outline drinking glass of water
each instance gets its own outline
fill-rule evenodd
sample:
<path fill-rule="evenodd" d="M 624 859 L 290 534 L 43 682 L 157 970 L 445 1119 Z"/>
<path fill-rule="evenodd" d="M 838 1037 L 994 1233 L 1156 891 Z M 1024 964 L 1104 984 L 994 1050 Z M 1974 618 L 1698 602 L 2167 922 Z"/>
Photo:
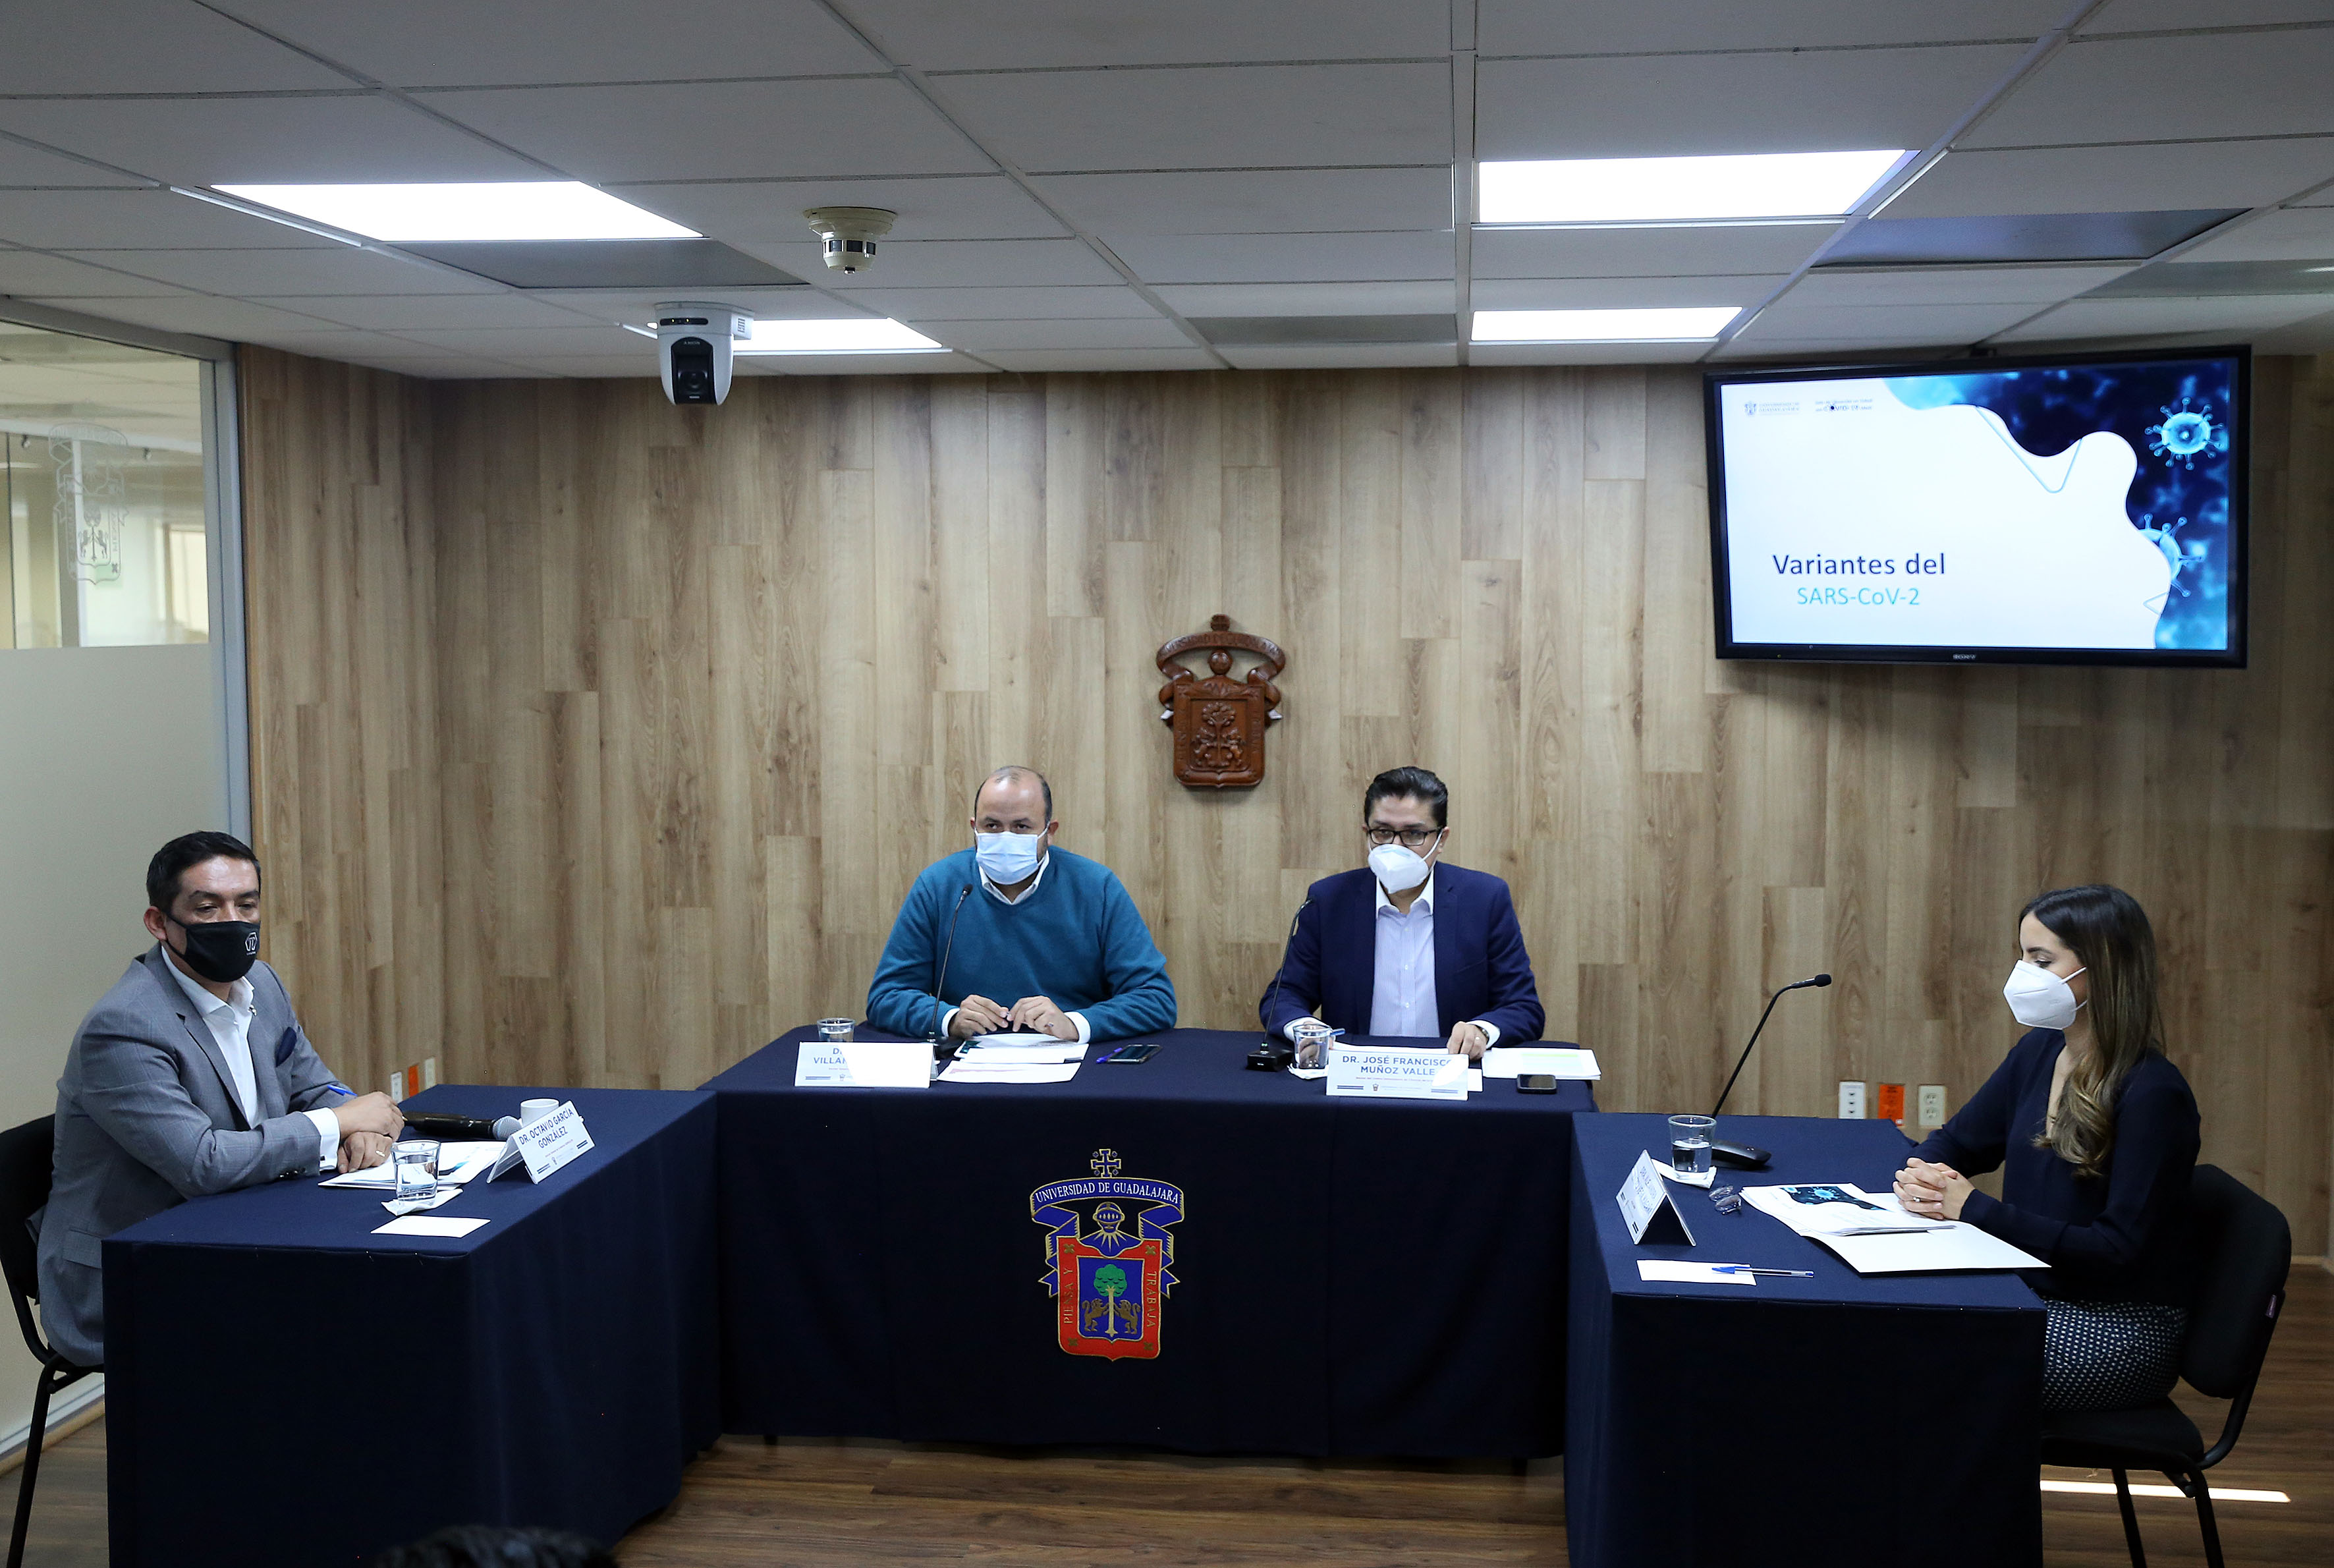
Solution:
<path fill-rule="evenodd" d="M 1317 1021 L 1305 1021 L 1297 1023 L 1292 1031 L 1295 1049 L 1294 1066 L 1308 1070 L 1325 1067 L 1325 1053 L 1335 1033 L 1327 1025 Z"/>
<path fill-rule="evenodd" d="M 855 1021 L 849 1018 L 828 1018 L 818 1021 L 819 1036 L 823 1042 L 831 1045 L 853 1041 Z"/>
<path fill-rule="evenodd" d="M 1668 1118 L 1673 1168 L 1683 1174 L 1703 1175 L 1712 1170 L 1711 1137 L 1715 1125 L 1714 1118 L 1706 1116 L 1681 1115 Z"/>
<path fill-rule="evenodd" d="M 440 1145 L 437 1139 L 415 1139 L 397 1142 L 393 1147 L 397 1201 L 429 1200 L 436 1195 Z"/>

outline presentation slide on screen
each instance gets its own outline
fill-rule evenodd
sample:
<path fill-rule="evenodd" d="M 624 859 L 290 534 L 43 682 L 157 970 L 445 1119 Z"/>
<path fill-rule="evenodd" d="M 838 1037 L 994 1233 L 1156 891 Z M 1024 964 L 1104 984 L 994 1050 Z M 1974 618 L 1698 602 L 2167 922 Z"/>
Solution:
<path fill-rule="evenodd" d="M 1727 557 L 1734 641 L 1748 644 L 2206 651 L 2227 648 L 2233 360 L 2199 360 L 1916 376 L 1741 382 L 1720 388 Z"/>

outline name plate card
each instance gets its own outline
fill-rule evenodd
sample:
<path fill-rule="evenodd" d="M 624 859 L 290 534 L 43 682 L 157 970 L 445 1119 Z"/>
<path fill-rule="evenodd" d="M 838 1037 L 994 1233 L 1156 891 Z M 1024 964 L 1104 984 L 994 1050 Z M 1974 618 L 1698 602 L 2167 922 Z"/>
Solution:
<path fill-rule="evenodd" d="M 1674 1203 L 1672 1190 L 1650 1156 L 1642 1152 L 1615 1196 L 1634 1244 L 1681 1240 L 1688 1246 L 1697 1245 L 1682 1212 Z"/>
<path fill-rule="evenodd" d="M 829 1043 L 805 1040 L 799 1044 L 795 1087 L 926 1088 L 932 1079 L 933 1055 L 931 1046 L 921 1041 L 894 1042 L 884 1041 Z"/>
<path fill-rule="evenodd" d="M 489 1181 L 523 1164 L 530 1182 L 537 1182 L 568 1164 L 595 1146 L 573 1102 L 565 1102 L 554 1111 L 515 1130 L 488 1176 Z"/>
<path fill-rule="evenodd" d="M 1461 1053 L 1409 1049 L 1353 1048 L 1336 1047 L 1328 1051 L 1326 1091 L 1328 1095 L 1464 1101 L 1469 1090 L 1471 1060 Z"/>

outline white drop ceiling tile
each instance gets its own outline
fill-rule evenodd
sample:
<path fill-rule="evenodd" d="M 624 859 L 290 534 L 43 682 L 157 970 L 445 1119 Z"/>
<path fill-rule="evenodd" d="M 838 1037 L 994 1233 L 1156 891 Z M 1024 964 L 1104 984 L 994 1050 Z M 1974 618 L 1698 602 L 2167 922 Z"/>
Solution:
<path fill-rule="evenodd" d="M 522 379 L 541 373 L 514 363 L 458 356 L 443 356 L 362 353 L 350 355 L 347 363 L 418 378 L 444 380 L 456 379 Z"/>
<path fill-rule="evenodd" d="M 2276 202 L 2334 176 L 2334 136 L 2317 138 L 1962 151 L 1949 154 L 1886 208 L 1888 218 L 2076 212 L 2111 212 L 2254 207 Z"/>
<path fill-rule="evenodd" d="M 70 250 L 105 248 L 344 248 L 337 241 L 163 190 L 147 189 L 125 190 L 0 190 L 0 238 L 43 248 Z"/>
<path fill-rule="evenodd" d="M 1090 171 L 1443 163 L 1452 160 L 1450 66 L 1441 61 L 1423 63 L 1351 63 L 1133 70 L 949 77 L 935 84 L 954 112 L 1008 160 L 1031 171 Z"/>
<path fill-rule="evenodd" d="M 2089 18 L 2079 31 L 2085 34 L 2143 31 L 2193 32 L 2202 27 L 2221 28 L 2334 20 L 2334 7 L 2325 0 L 2216 0 L 2207 8 L 2201 8 L 2192 0 L 2117 0 Z"/>
<path fill-rule="evenodd" d="M 503 375 L 531 378 L 628 379 L 654 382 L 660 373 L 654 358 L 603 354 L 563 356 L 506 355 L 506 363 L 511 367 L 501 372 Z"/>
<path fill-rule="evenodd" d="M 0 53 L 0 94 L 180 93 L 347 88 L 349 79 L 191 0 L 76 0 L 41 17 L 26 7 L 9 49 Z"/>
<path fill-rule="evenodd" d="M 353 361 L 361 355 L 410 355 L 426 351 L 391 336 L 362 331 L 323 328 L 320 323 L 314 330 L 271 331 L 246 340 L 286 351 L 331 360 Z"/>
<path fill-rule="evenodd" d="M 2003 302 L 1951 305 L 1798 305 L 1788 297 L 1762 312 L 1737 339 L 1859 339 L 1886 344 L 1930 344 L 1950 341 L 1974 343 L 2008 327 L 2041 308 L 2040 303 Z"/>
<path fill-rule="evenodd" d="M 881 240 L 874 266 L 862 273 L 846 275 L 825 268 L 818 242 L 807 237 L 801 242 L 738 243 L 737 247 L 790 273 L 846 295 L 869 287 L 1112 286 L 1123 283 L 1122 276 L 1083 241 L 1075 238 L 995 240 Z"/>
<path fill-rule="evenodd" d="M 1355 233 L 1349 232 L 1229 235 L 1103 234 L 1104 241 L 1147 282 L 1156 284 L 1449 279 L 1454 275 L 1454 236 L 1446 228 L 1440 232 Z"/>
<path fill-rule="evenodd" d="M 2243 333 L 2279 327 L 2319 315 L 2327 308 L 2325 295 L 2275 295 L 2160 299 L 2142 298 L 2074 301 L 2059 306 L 2036 320 L 2001 336 L 2001 342 L 2041 341 L 2088 337 L 2218 332 Z"/>
<path fill-rule="evenodd" d="M 1469 363 L 1480 366 L 1634 364 L 1649 363 L 1692 363 L 1702 358 L 1713 346 L 1708 342 L 1498 344 L 1471 344 L 1469 349 Z"/>
<path fill-rule="evenodd" d="M 1479 287 L 1483 278 L 1615 277 L 1763 275 L 1794 270 L 1808 260 L 1837 231 L 1837 224 L 1731 225 L 1670 227 L 1639 227 L 1548 229 L 1476 229 L 1471 242 L 1472 272 Z"/>
<path fill-rule="evenodd" d="M 2215 262 L 2334 259 L 2334 207 L 2286 208 L 2249 218 L 2227 233 L 2182 255 L 2183 262 Z"/>
<path fill-rule="evenodd" d="M 892 173 L 994 173 L 994 167 L 910 89 L 896 79 L 836 79 L 429 92 L 419 99 L 431 108 L 588 182 L 823 177 Z"/>
<path fill-rule="evenodd" d="M 125 324 L 237 341 L 260 341 L 272 333 L 327 331 L 336 324 L 308 315 L 241 301 L 198 295 L 164 297 L 63 297 L 36 300 Z"/>
<path fill-rule="evenodd" d="M 850 303 L 910 324 L 957 320 L 1077 319 L 1110 316 L 1155 316 L 1157 311 L 1130 288 L 1085 286 L 1032 287 L 1002 286 L 983 288 L 858 288 L 850 293 Z"/>
<path fill-rule="evenodd" d="M 0 141 L 0 189 L 18 187 L 82 188 L 138 188 L 143 183 L 131 176 L 112 171 L 86 161 L 12 141 Z"/>
<path fill-rule="evenodd" d="M 1455 366 L 1458 362 L 1456 344 L 1311 344 L 1224 345 L 1218 351 L 1237 368 L 1247 370 L 1429 367 Z"/>
<path fill-rule="evenodd" d="M 1515 310 L 1731 305 L 1746 308 L 1756 305 L 1782 285 L 1786 274 L 1737 276 L 1475 280 L 1470 297 L 1475 309 Z"/>
<path fill-rule="evenodd" d="M 714 295 L 718 302 L 733 305 L 760 319 L 836 319 L 882 315 L 807 286 L 800 287 L 728 289 L 697 291 Z M 655 313 L 655 305 L 672 298 L 675 291 L 669 289 L 529 290 L 526 297 L 575 311 L 604 322 L 647 324 Z"/>
<path fill-rule="evenodd" d="M 425 329 L 450 332 L 495 327 L 552 327 L 601 324 L 596 313 L 580 313 L 518 293 L 506 292 L 488 295 L 391 295 L 349 296 L 261 295 L 254 303 L 308 313 L 349 327 L 390 332 Z"/>
<path fill-rule="evenodd" d="M 940 178 L 745 180 L 611 185 L 611 193 L 674 221 L 730 244 L 801 239 L 812 234 L 801 214 L 805 208 L 837 205 L 874 207 L 896 211 L 898 241 L 1053 237 L 1068 232 L 1012 180 L 998 175 Z"/>
<path fill-rule="evenodd" d="M 1450 224 L 1452 211 L 1452 169 L 1447 164 L 1419 168 L 1169 171 L 1043 176 L 1031 180 L 1040 193 L 1088 231 L 1120 236 L 1137 234 L 1195 235 L 1344 231 L 1429 230 Z"/>
<path fill-rule="evenodd" d="M 1058 350 L 1179 349 L 1192 347 L 1190 338 L 1172 322 L 1162 316 L 1063 320 L 1019 320 L 928 324 L 927 334 L 955 348 L 989 357 L 992 351 L 1031 352 Z"/>
<path fill-rule="evenodd" d="M 2024 46 L 1990 44 L 1744 54 L 1689 54 L 1572 60 L 1483 61 L 1477 73 L 1477 155 L 1490 160 L 1620 157 L 1925 147 L 2009 73 Z"/>
<path fill-rule="evenodd" d="M 1022 373 L 1065 373 L 1204 371 L 1220 369 L 1219 362 L 1206 351 L 1189 344 L 1182 348 L 1131 348 L 1088 350 L 1069 349 L 983 353 L 979 356 L 1004 371 Z"/>
<path fill-rule="evenodd" d="M 189 292 L 179 287 L 67 257 L 24 250 L 0 250 L 0 295 L 47 297 L 93 296 L 171 296 Z"/>
<path fill-rule="evenodd" d="M 1448 313 L 1456 309 L 1455 286 L 1447 280 L 1445 281 L 1371 282 L 1166 286 L 1155 290 L 1171 307 L 1185 316 L 1242 316 L 1345 315 L 1397 315 Z"/>
<path fill-rule="evenodd" d="M 661 0 L 651 8 L 632 0 L 498 0 L 484 6 L 472 0 L 370 0 L 364 5 L 318 5 L 315 0 L 234 0 L 230 9 L 268 30 L 382 82 L 403 86 L 699 79 L 881 72 L 885 67 L 814 0 Z"/>
<path fill-rule="evenodd" d="M 1194 62 L 1406 58 L 1445 54 L 1450 47 L 1448 13 L 1417 0 L 1278 0 L 1261 6 L 1249 0 L 1183 0 L 1172 5 L 1096 5 L 1090 0 L 1018 0 L 1013 5 L 968 5 L 960 0 L 854 0 L 852 15 L 894 60 L 931 72 L 1009 68 L 1134 65 Z"/>
<path fill-rule="evenodd" d="M 166 183 L 192 187 L 230 183 L 540 179 L 544 171 L 510 154 L 393 101 L 369 95 L 350 96 L 0 101 L 0 129 L 84 156 L 96 158 Z"/>
<path fill-rule="evenodd" d="M 557 358 L 631 356 L 652 373 L 657 370 L 656 345 L 651 340 L 615 326 L 579 325 L 549 327 L 488 327 L 449 331 L 422 328 L 401 330 L 395 335 L 412 343 L 456 352 L 501 358 L 523 358 L 530 362 Z"/>
<path fill-rule="evenodd" d="M 1893 360 L 1924 361 L 1960 357 L 1967 353 L 1967 341 L 1949 344 L 1909 345 L 1893 343 L 1877 346 L 1868 340 L 1820 338 L 1752 340 L 1738 337 L 1711 356 L 1717 361 L 1793 361 L 1837 363 L 1872 363 Z"/>
<path fill-rule="evenodd" d="M 2334 133 L 2334 29 L 2078 40 L 2049 61 L 1966 139 L 1967 146 L 1984 148 Z"/>
<path fill-rule="evenodd" d="M 2036 37 L 2058 23 L 2067 9 L 2064 0 L 1962 0 L 1945 6 L 1846 3 L 1837 0 L 1768 0 L 1750 7 L 1726 0 L 1574 0 L 1556 6 L 1542 0 L 1479 0 L 1476 43 L 1480 56 L 1799 48 Z"/>
<path fill-rule="evenodd" d="M 502 285 L 419 261 L 335 244 L 328 249 L 208 249 L 167 250 L 105 249 L 79 252 L 78 258 L 206 292 L 232 295 L 464 293 L 502 292 Z"/>
<path fill-rule="evenodd" d="M 958 353 L 925 353 L 813 355 L 759 355 L 738 360 L 738 374 L 828 375 L 988 373 L 991 367 L 982 360 Z"/>
<path fill-rule="evenodd" d="M 2001 302 L 2041 304 L 2070 298 L 2102 286 L 2133 269 L 2127 265 L 2094 266 L 2018 266 L 1979 267 L 1903 267 L 1860 270 L 1822 268 L 1805 275 L 1779 305 L 1832 306 L 1949 305 Z"/>

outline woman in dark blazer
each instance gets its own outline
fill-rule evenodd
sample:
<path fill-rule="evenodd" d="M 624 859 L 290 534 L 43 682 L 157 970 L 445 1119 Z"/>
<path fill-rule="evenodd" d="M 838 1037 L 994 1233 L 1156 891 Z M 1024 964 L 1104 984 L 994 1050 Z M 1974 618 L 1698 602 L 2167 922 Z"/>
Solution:
<path fill-rule="evenodd" d="M 2199 1115 L 2189 1085 L 2164 1053 L 2155 940 L 2146 913 L 2127 894 L 2108 886 L 2087 886 L 2044 893 L 2021 912 L 2019 959 L 2003 994 L 2028 1033 L 1963 1109 L 1917 1149 L 1895 1179 L 1896 1196 L 1913 1213 L 1966 1221 L 2043 1260 L 2051 1269 L 2034 1284 L 2047 1308 L 2043 1400 L 2046 1409 L 2109 1408 L 2165 1397 L 2176 1379 L 2190 1298 L 2182 1273 L 2185 1205 L 2199 1147 Z M 2002 1168 L 2002 1198 L 1975 1190 L 1968 1176 Z"/>

